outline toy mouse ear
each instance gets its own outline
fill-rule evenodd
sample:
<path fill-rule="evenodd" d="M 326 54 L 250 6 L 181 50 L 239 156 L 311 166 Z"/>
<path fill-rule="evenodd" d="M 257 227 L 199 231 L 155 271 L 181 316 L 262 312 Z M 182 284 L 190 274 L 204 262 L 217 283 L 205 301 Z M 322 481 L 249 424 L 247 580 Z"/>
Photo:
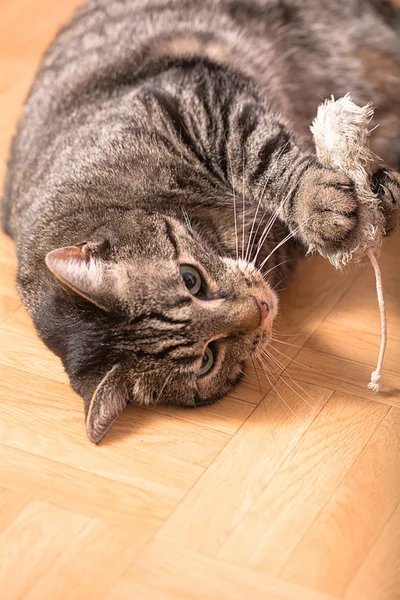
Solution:
<path fill-rule="evenodd" d="M 90 440 L 95 443 L 99 443 L 115 421 L 127 405 L 129 400 L 128 378 L 127 374 L 121 371 L 119 364 L 117 364 L 109 371 L 97 387 L 91 399 L 87 410 L 86 421 L 87 434 Z"/>
<path fill-rule="evenodd" d="M 56 278 L 59 281 L 81 296 L 95 304 L 101 309 L 106 310 L 109 303 L 107 299 L 112 291 L 113 283 L 110 265 L 100 257 L 98 250 L 86 243 L 82 243 L 74 246 L 69 246 L 54 250 L 47 254 L 45 260 L 46 265 Z"/>

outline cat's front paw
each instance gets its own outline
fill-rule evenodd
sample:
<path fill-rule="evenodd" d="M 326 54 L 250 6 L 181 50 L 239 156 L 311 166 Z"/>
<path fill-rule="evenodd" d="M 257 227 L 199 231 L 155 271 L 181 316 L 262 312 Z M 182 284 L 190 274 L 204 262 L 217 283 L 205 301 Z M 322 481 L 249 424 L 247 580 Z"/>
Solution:
<path fill-rule="evenodd" d="M 327 169 L 312 168 L 307 171 L 299 185 L 294 208 L 296 221 L 298 225 L 300 237 L 308 248 L 320 251 L 324 254 L 347 244 L 356 232 L 358 221 L 358 202 L 353 183 L 345 174 Z"/>

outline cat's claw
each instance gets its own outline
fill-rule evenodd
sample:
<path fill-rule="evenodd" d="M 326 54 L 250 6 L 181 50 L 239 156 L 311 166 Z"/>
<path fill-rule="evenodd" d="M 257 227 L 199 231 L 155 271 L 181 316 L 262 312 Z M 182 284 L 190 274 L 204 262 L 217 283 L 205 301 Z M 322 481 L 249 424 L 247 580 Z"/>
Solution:
<path fill-rule="evenodd" d="M 400 205 L 400 173 L 393 171 L 388 171 L 381 169 L 375 173 L 372 180 L 373 190 L 375 194 L 379 197 L 386 222 L 386 234 L 392 233 L 396 226 L 396 218 L 398 215 L 398 209 Z"/>

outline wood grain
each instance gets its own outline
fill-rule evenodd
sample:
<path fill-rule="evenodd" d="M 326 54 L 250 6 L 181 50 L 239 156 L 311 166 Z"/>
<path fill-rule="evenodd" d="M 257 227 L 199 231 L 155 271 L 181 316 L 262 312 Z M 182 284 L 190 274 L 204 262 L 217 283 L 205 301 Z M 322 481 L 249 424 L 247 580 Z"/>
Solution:
<path fill-rule="evenodd" d="M 364 561 L 365 555 L 372 548 L 400 501 L 400 410 L 391 407 L 368 443 L 319 514 L 290 557 L 281 573 L 286 578 L 313 589 L 328 591 L 334 595 L 342 595 Z M 341 560 L 340 564 L 335 560 L 340 547 Z M 310 560 L 305 563 L 304 556 L 309 556 Z M 359 498 L 356 504 L 352 501 L 355 497 Z"/>
<path fill-rule="evenodd" d="M 368 600 L 398 600 L 400 587 L 400 505 L 398 505 L 396 510 L 387 523 L 384 529 L 372 548 L 371 552 L 367 556 L 345 593 L 345 600 L 358 600 L 364 598 L 368 598 Z"/>
<path fill-rule="evenodd" d="M 229 396 L 213 406 L 190 410 L 161 406 L 149 410 L 129 406 L 100 446 L 90 445 L 85 432 L 82 401 L 70 388 L 60 361 L 41 343 L 15 289 L 16 259 L 13 241 L 0 233 L 0 600 L 261 600 L 400 600 L 400 234 L 385 241 L 380 259 L 388 314 L 388 350 L 384 366 L 385 392 L 373 395 L 366 388 L 378 354 L 380 327 L 372 270 L 368 265 L 338 273 L 323 258 L 311 257 L 302 263 L 281 298 L 281 310 L 274 336 L 274 368 L 249 365 L 247 377 Z M 9 144 L 41 54 L 57 29 L 67 21 L 79 1 L 16 0 L 1 4 L 0 15 L 0 177 L 4 176 Z"/>
<path fill-rule="evenodd" d="M 7 528 L 30 501 L 30 497 L 14 492 L 13 490 L 2 487 L 0 489 L 0 532 Z"/>
<path fill-rule="evenodd" d="M 266 599 L 271 600 L 334 600 L 330 596 L 323 594 L 315 594 L 310 590 L 296 586 L 270 576 L 265 576 L 229 565 L 219 560 L 211 559 L 161 541 L 156 541 L 150 545 L 133 566 L 121 579 L 109 596 L 107 600 L 130 600 L 135 597 L 144 600 L 193 600 L 203 598 L 218 600 Z"/>
<path fill-rule="evenodd" d="M 385 406 L 359 399 L 347 397 L 335 393 L 325 408 L 310 426 L 298 445 L 294 449 L 269 484 L 252 504 L 247 513 L 220 552 L 219 556 L 235 564 L 270 573 L 278 574 L 293 550 L 307 532 L 313 521 L 337 487 L 382 420 L 389 409 Z M 330 445 L 326 444 L 326 438 L 330 438 Z M 331 452 L 333 444 L 336 452 Z"/>
<path fill-rule="evenodd" d="M 67 544 L 72 542 L 87 522 L 87 518 L 80 514 L 73 513 L 48 504 L 38 500 L 33 500 L 0 535 L 0 588 L 7 600 L 23 599 L 31 585 L 44 574 Z"/>
<path fill-rule="evenodd" d="M 175 543 L 208 555 L 215 556 L 226 542 L 281 466 L 285 459 L 289 455 L 331 395 L 330 391 L 306 386 L 307 390 L 313 397 L 314 410 L 291 391 L 287 395 L 282 382 L 277 387 L 277 392 L 271 391 L 250 416 L 239 431 L 190 492 L 161 530 L 160 536 Z M 286 396 L 285 400 L 294 412 L 292 412 L 284 405 L 278 395 L 282 393 Z M 199 531 L 206 532 L 206 535 L 198 535 Z M 244 547 L 243 551 L 247 553 L 249 548 Z"/>
<path fill-rule="evenodd" d="M 42 600 L 47 598 L 61 600 L 97 600 L 105 595 L 107 591 L 125 572 L 138 555 L 151 536 L 151 530 L 144 527 L 115 526 L 105 522 L 93 519 L 83 528 L 70 545 L 66 547 L 53 564 L 34 585 L 23 600 Z"/>

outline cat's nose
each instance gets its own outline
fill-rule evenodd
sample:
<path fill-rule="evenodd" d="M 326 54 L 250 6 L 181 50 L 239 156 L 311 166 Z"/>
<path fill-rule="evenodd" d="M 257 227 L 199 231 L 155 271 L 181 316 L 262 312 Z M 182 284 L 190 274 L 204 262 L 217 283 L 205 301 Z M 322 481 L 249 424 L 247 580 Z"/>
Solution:
<path fill-rule="evenodd" d="M 258 300 L 257 298 L 253 297 L 259 309 L 260 313 L 260 319 L 261 317 L 260 325 L 262 324 L 267 317 L 269 313 L 269 307 L 267 302 L 263 300 Z"/>
<path fill-rule="evenodd" d="M 227 299 L 218 299 L 199 302 L 196 307 L 200 312 L 204 311 L 204 317 L 199 316 L 199 320 L 202 324 L 202 336 L 210 338 L 228 337 L 239 334 L 248 334 L 253 332 L 261 326 L 264 322 L 268 312 L 268 304 L 249 295 L 241 298 Z"/>

